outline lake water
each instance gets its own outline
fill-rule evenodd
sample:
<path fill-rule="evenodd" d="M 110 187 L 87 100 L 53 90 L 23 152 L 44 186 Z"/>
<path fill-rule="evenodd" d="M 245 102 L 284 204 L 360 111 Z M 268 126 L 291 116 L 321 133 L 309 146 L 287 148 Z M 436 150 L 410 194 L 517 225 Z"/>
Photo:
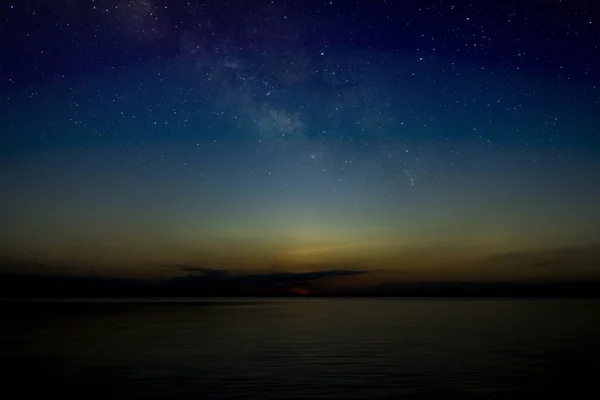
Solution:
<path fill-rule="evenodd" d="M 20 398 L 32 391 L 91 397 L 232 399 L 301 399 L 506 398 L 546 395 L 583 397 L 586 392 L 598 394 L 597 373 L 600 369 L 600 301 L 528 300 L 360 299 L 290 299 L 286 300 L 203 300 L 180 302 L 74 302 L 66 303 L 2 304 L 3 320 L 0 336 L 0 346 L 5 390 L 19 390 Z"/>

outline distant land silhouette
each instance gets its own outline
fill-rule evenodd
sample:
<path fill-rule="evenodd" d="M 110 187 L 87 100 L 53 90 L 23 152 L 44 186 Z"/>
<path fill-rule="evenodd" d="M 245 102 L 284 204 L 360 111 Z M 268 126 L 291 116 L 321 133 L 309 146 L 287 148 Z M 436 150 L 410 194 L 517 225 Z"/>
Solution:
<path fill-rule="evenodd" d="M 283 273 L 243 275 L 231 275 L 227 271 L 215 270 L 208 270 L 199 275 L 193 274 L 176 278 L 152 281 L 139 279 L 130 279 L 14 274 L 0 275 L 0 298 L 6 299 L 59 298 L 136 298 L 159 297 L 171 298 L 186 297 L 385 297 L 546 297 L 569 298 L 600 298 L 600 282 L 579 280 L 565 281 L 515 281 L 493 282 L 448 282 L 436 281 L 401 283 L 383 283 L 359 288 L 355 287 L 323 289 L 323 285 L 313 285 L 322 278 L 357 275 L 366 271 L 331 271 L 296 273 L 289 272 Z"/>

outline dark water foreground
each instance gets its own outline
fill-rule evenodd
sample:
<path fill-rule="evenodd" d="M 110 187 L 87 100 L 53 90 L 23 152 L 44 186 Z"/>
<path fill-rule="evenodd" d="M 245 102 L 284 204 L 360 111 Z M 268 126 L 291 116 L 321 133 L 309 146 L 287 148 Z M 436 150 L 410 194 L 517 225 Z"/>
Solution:
<path fill-rule="evenodd" d="M 133 302 L 4 303 L 0 306 L 3 316 L 0 339 L 4 392 L 18 390 L 18 399 L 33 393 L 91 398 L 297 399 L 508 398 L 543 395 L 598 398 L 600 362 L 600 301 L 560 300 L 327 299 L 291 299 L 286 300 L 245 301 Z"/>

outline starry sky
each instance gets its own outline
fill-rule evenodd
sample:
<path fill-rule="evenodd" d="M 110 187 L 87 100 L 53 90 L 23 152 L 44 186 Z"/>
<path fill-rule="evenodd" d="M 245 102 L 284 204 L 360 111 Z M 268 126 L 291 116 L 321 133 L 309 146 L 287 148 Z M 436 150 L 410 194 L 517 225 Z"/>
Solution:
<path fill-rule="evenodd" d="M 0 268 L 12 271 L 146 277 L 179 276 L 185 268 L 249 271 L 306 272 L 341 270 L 370 271 L 344 277 L 346 284 L 411 280 L 476 280 L 600 278 L 600 36 L 593 1 L 529 0 L 525 1 L 257 0 L 115 0 L 61 1 L 23 0 L 2 2 L 0 9 L 0 220 Z"/>

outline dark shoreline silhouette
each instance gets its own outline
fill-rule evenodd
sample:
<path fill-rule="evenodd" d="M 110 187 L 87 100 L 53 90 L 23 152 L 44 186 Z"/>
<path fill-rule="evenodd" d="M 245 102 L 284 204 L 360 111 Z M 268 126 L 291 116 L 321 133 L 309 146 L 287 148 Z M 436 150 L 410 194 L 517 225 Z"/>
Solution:
<path fill-rule="evenodd" d="M 325 271 L 317 273 L 284 273 L 241 276 L 237 277 L 204 275 L 191 275 L 157 281 L 150 281 L 131 279 L 8 274 L 0 275 L 0 299 L 71 298 L 173 298 L 196 297 L 200 298 L 223 297 L 444 297 L 553 298 L 600 298 L 600 282 L 580 280 L 564 281 L 516 281 L 494 282 L 439 282 L 385 283 L 359 288 L 352 287 L 328 289 L 315 285 L 318 280 L 324 277 L 360 274 L 362 271 Z"/>

